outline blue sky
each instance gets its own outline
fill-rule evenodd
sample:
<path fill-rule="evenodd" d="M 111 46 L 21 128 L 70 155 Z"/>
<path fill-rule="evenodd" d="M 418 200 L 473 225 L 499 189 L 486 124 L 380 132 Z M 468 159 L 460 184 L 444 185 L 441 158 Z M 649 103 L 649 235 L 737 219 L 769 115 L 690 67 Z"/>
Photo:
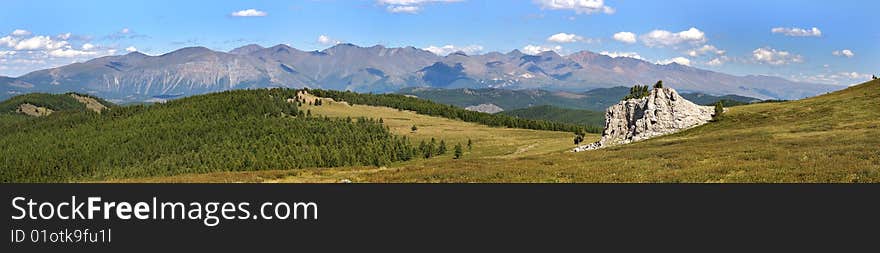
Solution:
<path fill-rule="evenodd" d="M 321 50 L 341 41 L 364 46 L 379 44 L 391 47 L 414 46 L 442 54 L 460 50 L 470 53 L 505 52 L 515 49 L 530 53 L 553 49 L 563 55 L 584 50 L 616 56 L 636 57 L 655 63 L 677 62 L 700 68 L 740 75 L 755 74 L 779 76 L 802 81 L 847 85 L 869 79 L 871 74 L 880 72 L 880 44 L 880 23 L 875 14 L 880 8 L 879 1 L 717 1 L 675 0 L 660 1 L 634 0 L 394 0 L 210 1 L 152 0 L 106 1 L 102 0 L 62 1 L 4 1 L 0 14 L 0 75 L 18 76 L 31 71 L 136 50 L 153 56 L 188 46 L 202 46 L 223 51 L 251 43 L 269 46 L 283 43 L 305 50 Z"/>

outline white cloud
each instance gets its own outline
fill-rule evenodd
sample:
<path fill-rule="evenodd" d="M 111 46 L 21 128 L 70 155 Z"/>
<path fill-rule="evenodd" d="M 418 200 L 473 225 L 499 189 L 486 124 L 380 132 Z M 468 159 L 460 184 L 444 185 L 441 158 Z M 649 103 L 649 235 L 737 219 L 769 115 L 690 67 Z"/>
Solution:
<path fill-rule="evenodd" d="M 405 13 L 414 14 L 418 13 L 421 9 L 420 7 L 416 6 L 388 6 L 386 11 L 393 13 Z"/>
<path fill-rule="evenodd" d="M 631 44 L 636 43 L 637 41 L 636 36 L 634 33 L 630 32 L 618 32 L 613 35 L 613 39 L 624 43 Z"/>
<path fill-rule="evenodd" d="M 836 73 L 818 74 L 812 75 L 808 75 L 801 73 L 797 75 L 791 75 L 789 78 L 796 81 L 803 82 L 820 83 L 838 85 L 853 85 L 861 83 L 872 78 L 872 75 L 870 74 L 855 72 L 840 72 Z"/>
<path fill-rule="evenodd" d="M 132 46 L 130 46 L 124 49 L 128 52 L 134 52 L 138 51 L 138 49 Z"/>
<path fill-rule="evenodd" d="M 765 63 L 773 65 L 784 65 L 792 63 L 803 63 L 803 57 L 786 51 L 781 51 L 767 47 L 755 49 L 752 53 L 752 59 L 759 63 Z"/>
<path fill-rule="evenodd" d="M 841 56 L 849 58 L 854 57 L 854 52 L 848 49 L 845 49 L 841 50 L 837 50 L 832 52 L 833 55 L 836 56 Z"/>
<path fill-rule="evenodd" d="M 20 29 L 16 29 L 10 34 L 14 36 L 20 36 L 18 37 L 24 36 L 28 36 L 32 34 L 31 32 L 26 30 Z"/>
<path fill-rule="evenodd" d="M 719 58 L 715 58 L 706 63 L 706 64 L 710 66 L 718 66 L 723 65 L 724 62 Z"/>
<path fill-rule="evenodd" d="M 548 51 L 554 51 L 558 53 L 562 52 L 562 47 L 560 46 L 554 46 L 550 47 L 548 46 L 544 46 L 528 45 L 524 47 L 523 48 L 523 53 L 531 55 L 535 55 Z"/>
<path fill-rule="evenodd" d="M 266 12 L 254 9 L 244 9 L 246 10 L 242 10 L 231 13 L 230 15 L 236 17 L 263 17 L 268 15 Z"/>
<path fill-rule="evenodd" d="M 801 37 L 820 37 L 822 34 L 821 30 L 816 27 L 812 27 L 811 29 L 795 28 L 777 27 L 771 29 L 771 32 L 775 34 L 782 34 L 786 36 Z"/>
<path fill-rule="evenodd" d="M 95 48 L 94 44 L 86 43 L 81 46 L 82 51 L 83 50 L 90 50 Z"/>
<path fill-rule="evenodd" d="M 457 52 L 461 51 L 468 55 L 471 55 L 479 53 L 483 50 L 483 47 L 479 45 L 472 45 L 460 47 L 452 45 L 447 45 L 440 47 L 432 46 L 427 47 L 422 49 L 428 51 L 440 56 L 445 56 Z"/>
<path fill-rule="evenodd" d="M 67 48 L 65 49 L 58 49 L 50 51 L 49 52 L 48 54 L 53 57 L 71 58 L 76 57 L 89 56 L 93 56 L 98 54 L 97 52 L 85 51 L 78 50 L 74 49 Z"/>
<path fill-rule="evenodd" d="M 604 51 L 600 52 L 601 55 L 605 55 L 613 58 L 617 58 L 624 57 L 637 59 L 641 60 L 645 60 L 645 59 L 635 52 L 613 52 Z"/>
<path fill-rule="evenodd" d="M 57 39 L 62 40 L 67 40 L 71 38 L 72 34 L 70 33 L 62 33 L 64 34 L 60 34 L 56 36 Z"/>
<path fill-rule="evenodd" d="M 595 40 L 582 37 L 575 34 L 561 33 L 557 33 L 547 38 L 547 41 L 551 42 L 560 43 L 564 43 L 583 42 L 590 43 L 595 42 L 593 41 Z"/>
<path fill-rule="evenodd" d="M 321 35 L 317 38 L 317 42 L 320 44 L 325 45 L 334 45 L 342 43 L 341 41 L 335 40 L 325 35 Z"/>
<path fill-rule="evenodd" d="M 20 40 L 12 47 L 16 50 L 52 50 L 62 48 L 70 44 L 66 41 L 55 41 L 48 36 L 36 36 L 29 38 Z"/>
<path fill-rule="evenodd" d="M 422 10 L 422 6 L 426 4 L 437 3 L 445 3 L 460 2 L 464 0 L 378 0 L 377 2 L 378 4 L 387 6 L 386 10 L 391 13 L 401 13 L 416 14 Z"/>
<path fill-rule="evenodd" d="M 120 30 L 119 33 L 123 34 L 127 34 L 131 32 L 129 28 L 124 28 Z"/>
<path fill-rule="evenodd" d="M 675 58 L 663 60 L 656 62 L 657 64 L 666 65 L 670 64 L 675 63 L 682 65 L 689 66 L 691 65 L 691 63 L 690 59 L 683 57 L 675 57 Z"/>
<path fill-rule="evenodd" d="M 9 47 L 13 47 L 18 43 L 18 39 L 14 38 L 10 36 L 6 36 L 1 38 L 0 39 L 0 46 Z"/>
<path fill-rule="evenodd" d="M 701 44 L 706 42 L 707 40 L 705 33 L 694 27 L 691 27 L 690 29 L 676 33 L 664 30 L 654 30 L 646 34 L 641 35 L 640 38 L 645 45 L 651 47 L 658 47 L 673 46 L 682 43 Z"/>
<path fill-rule="evenodd" d="M 534 0 L 535 3 L 539 5 L 542 9 L 559 10 L 572 10 L 579 14 L 588 14 L 599 13 L 612 14 L 616 11 L 611 7 L 605 5 L 603 0 Z"/>
<path fill-rule="evenodd" d="M 712 45 L 703 45 L 702 47 L 696 48 L 688 51 L 687 54 L 692 57 L 696 57 L 708 54 L 723 55 L 727 52 L 725 50 L 721 50 Z"/>

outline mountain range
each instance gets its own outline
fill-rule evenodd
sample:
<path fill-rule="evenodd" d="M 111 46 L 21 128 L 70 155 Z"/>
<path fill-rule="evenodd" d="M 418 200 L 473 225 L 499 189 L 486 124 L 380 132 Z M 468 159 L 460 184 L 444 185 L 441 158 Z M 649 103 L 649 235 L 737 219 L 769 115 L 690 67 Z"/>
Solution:
<path fill-rule="evenodd" d="M 763 99 L 797 99 L 835 90 L 841 87 L 828 85 L 796 82 L 769 76 L 735 76 L 672 63 L 664 65 L 626 57 L 615 58 L 583 50 L 564 57 L 550 50 L 533 56 L 516 50 L 504 54 L 496 52 L 474 55 L 457 52 L 443 57 L 415 47 L 387 48 L 380 45 L 365 47 L 344 43 L 319 51 L 304 51 L 283 44 L 267 48 L 257 45 L 248 45 L 225 52 L 216 51 L 201 47 L 188 47 L 157 56 L 134 52 L 125 55 L 107 56 L 55 68 L 35 71 L 16 78 L 0 76 L 0 98 L 31 92 L 80 92 L 102 97 L 115 102 L 137 102 L 166 97 L 185 96 L 234 89 L 277 87 L 299 88 L 303 87 L 370 92 L 392 92 L 408 87 L 461 88 L 544 89 L 554 91 L 585 91 L 590 89 L 653 83 L 661 79 L 668 86 L 683 92 L 698 92 L 717 95 L 733 94 Z"/>

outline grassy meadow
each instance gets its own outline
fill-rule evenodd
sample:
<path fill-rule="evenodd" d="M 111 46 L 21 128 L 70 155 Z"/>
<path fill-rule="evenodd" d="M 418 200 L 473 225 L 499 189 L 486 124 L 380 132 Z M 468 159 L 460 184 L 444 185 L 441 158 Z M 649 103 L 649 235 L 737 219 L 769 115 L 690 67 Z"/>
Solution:
<path fill-rule="evenodd" d="M 304 106 L 301 110 L 310 110 L 314 114 L 332 117 L 362 117 L 381 118 L 393 133 L 420 139 L 441 136 L 451 148 L 458 141 L 464 145 L 469 137 L 474 143 L 473 151 L 466 151 L 462 159 L 452 159 L 451 154 L 428 159 L 420 159 L 378 167 L 367 166 L 248 172 L 229 172 L 116 180 L 126 182 L 336 182 L 346 179 L 357 182 L 537 182 L 541 183 L 590 182 L 682 182 L 705 183 L 762 182 L 838 182 L 847 183 L 880 182 L 880 83 L 876 80 L 840 91 L 803 100 L 773 103 L 762 103 L 729 108 L 723 120 L 678 133 L 636 143 L 599 150 L 576 153 L 567 152 L 573 146 L 571 133 L 498 128 L 427 116 L 383 107 L 353 106 L 338 102 L 325 103 L 321 106 Z M 598 140 L 599 135 L 587 135 L 586 141 Z M 411 131 L 411 125 L 416 125 L 419 130 Z"/>

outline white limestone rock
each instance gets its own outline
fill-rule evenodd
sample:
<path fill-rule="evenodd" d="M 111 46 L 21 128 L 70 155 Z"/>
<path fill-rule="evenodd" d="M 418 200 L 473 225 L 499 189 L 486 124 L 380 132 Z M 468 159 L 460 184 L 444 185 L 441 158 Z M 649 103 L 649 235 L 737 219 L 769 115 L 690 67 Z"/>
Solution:
<path fill-rule="evenodd" d="M 601 139 L 597 142 L 575 148 L 573 152 L 578 152 L 634 142 L 672 133 L 704 124 L 712 119 L 714 112 L 714 108 L 710 106 L 703 106 L 695 104 L 681 97 L 673 88 L 660 88 L 651 90 L 649 96 L 639 99 L 629 99 L 607 108 L 605 127 Z"/>

